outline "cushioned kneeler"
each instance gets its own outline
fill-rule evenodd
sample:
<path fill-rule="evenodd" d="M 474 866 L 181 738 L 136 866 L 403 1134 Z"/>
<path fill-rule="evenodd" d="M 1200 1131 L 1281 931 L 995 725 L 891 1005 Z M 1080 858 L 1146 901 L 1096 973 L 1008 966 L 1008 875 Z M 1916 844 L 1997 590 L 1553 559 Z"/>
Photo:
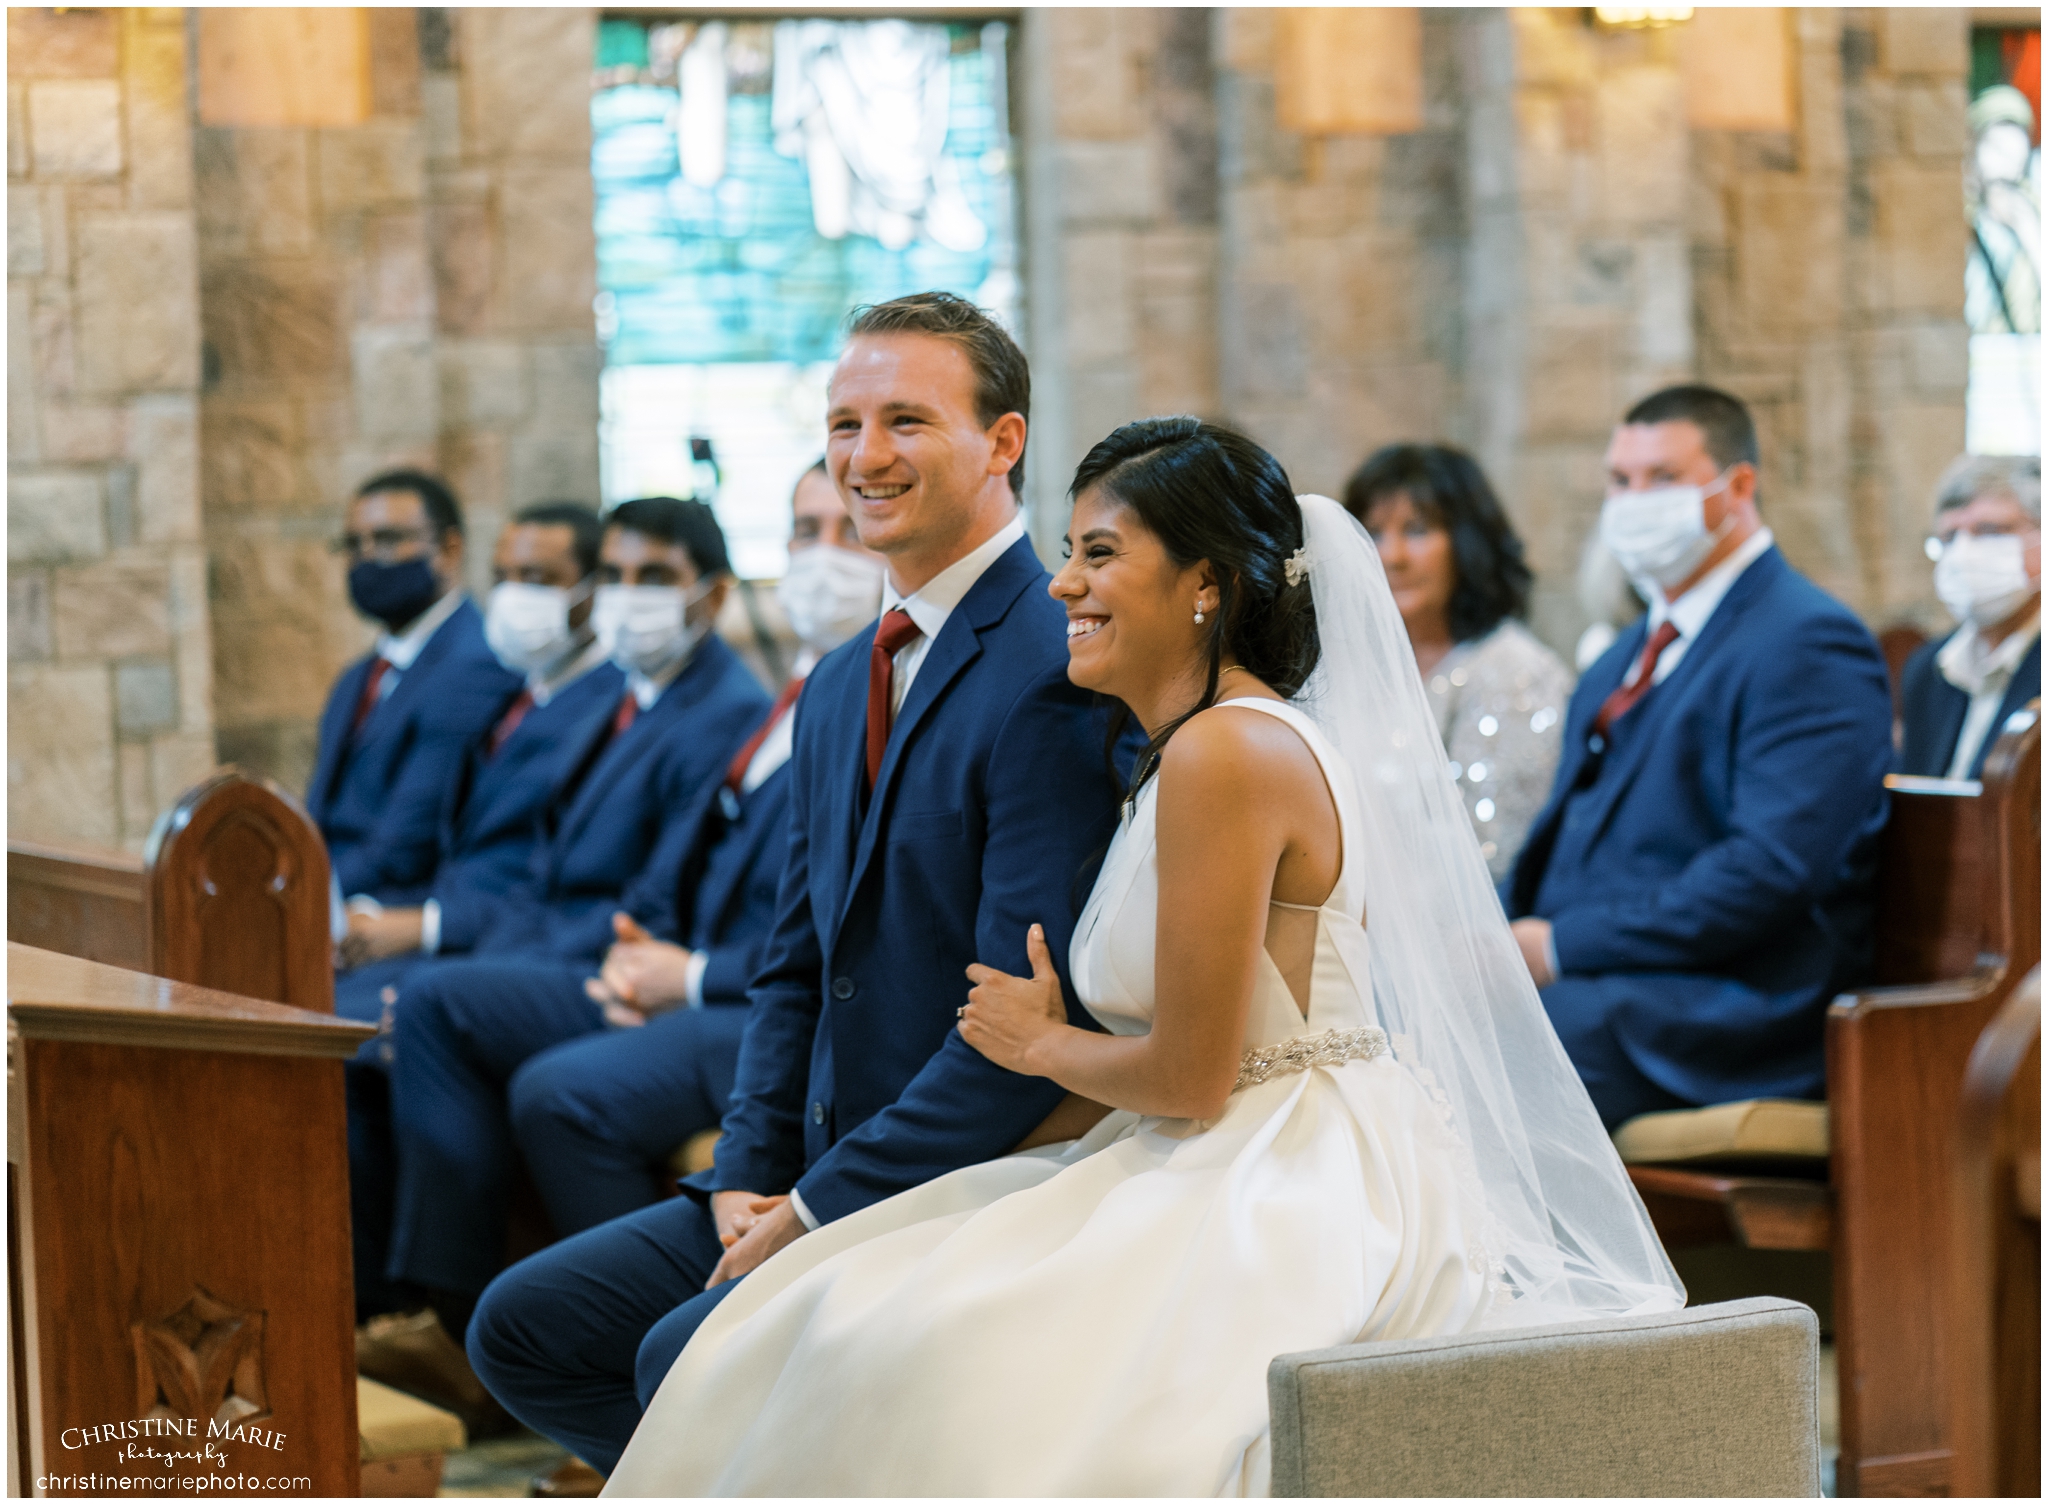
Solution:
<path fill-rule="evenodd" d="M 1829 1152 L 1829 1114 L 1825 1103 L 1779 1099 L 1755 1099 L 1690 1110 L 1678 1110 L 1640 1115 L 1624 1123 L 1612 1136 L 1623 1162 L 1634 1164 L 1702 1164 L 1718 1161 L 1825 1160 Z"/>
<path fill-rule="evenodd" d="M 362 1467 L 361 1494 L 366 1497 L 433 1497 L 438 1490 L 445 1454 L 467 1446 L 464 1424 L 453 1414 L 369 1378 L 357 1377 Z"/>

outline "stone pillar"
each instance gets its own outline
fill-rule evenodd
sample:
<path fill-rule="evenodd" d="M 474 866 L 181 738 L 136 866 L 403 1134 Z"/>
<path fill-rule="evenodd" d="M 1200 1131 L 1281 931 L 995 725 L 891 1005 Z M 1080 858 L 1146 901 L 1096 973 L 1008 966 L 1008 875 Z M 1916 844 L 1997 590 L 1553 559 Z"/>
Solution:
<path fill-rule="evenodd" d="M 1369 451 L 1395 440 L 1461 439 L 1465 311 L 1460 287 L 1466 235 L 1463 85 L 1456 66 L 1459 16 L 1426 10 L 1421 23 L 1422 125 L 1404 134 L 1304 136 L 1283 129 L 1276 100 L 1274 12 L 1240 8 L 1224 12 L 1219 93 L 1223 230 L 1219 305 L 1224 397 L 1228 414 L 1281 457 L 1298 489 L 1335 494 Z"/>
<path fill-rule="evenodd" d="M 1568 646 L 1583 623 L 1572 588 L 1581 544 L 1597 517 L 1602 491 L 1601 457 L 1613 423 L 1633 398 L 1694 373 L 1693 295 L 1687 231 L 1689 151 L 1675 31 L 1600 32 L 1577 9 L 1518 9 L 1465 12 L 1463 60 L 1471 123 L 1466 155 L 1473 229 L 1466 273 L 1468 399 L 1466 424 L 1473 446 L 1518 525 L 1538 580 L 1531 624 L 1554 645 Z"/>
<path fill-rule="evenodd" d="M 1191 412 L 1214 416 L 1221 408 L 1214 318 L 1217 268 L 1217 134 L 1211 34 L 1212 10 L 1061 9 L 1029 10 L 1022 15 L 1022 174 L 1029 284 L 1026 343 L 1034 374 L 1033 430 L 1027 474 L 1034 540 L 1045 558 L 1056 558 L 1066 519 L 1065 490 L 1082 455 L 1115 427 L 1140 416 Z"/>
<path fill-rule="evenodd" d="M 183 12 L 175 9 L 9 10 L 9 290 L 9 821 L 13 834 L 139 848 L 157 812 L 214 765 L 212 664 L 198 498 L 199 303 Z"/>
<path fill-rule="evenodd" d="M 299 790 L 311 771 L 320 709 L 333 678 L 372 636 L 346 603 L 343 564 L 326 551 L 355 485 L 378 469 L 406 463 L 446 473 L 466 507 L 471 588 L 487 585 L 489 552 L 510 509 L 545 497 L 597 501 L 598 352 L 592 306 L 596 278 L 588 112 L 595 13 L 582 9 L 456 10 L 372 10 L 370 118 L 356 126 L 199 128 L 199 201 L 208 369 L 204 409 L 205 496 L 218 644 L 219 726 L 223 754 Z"/>

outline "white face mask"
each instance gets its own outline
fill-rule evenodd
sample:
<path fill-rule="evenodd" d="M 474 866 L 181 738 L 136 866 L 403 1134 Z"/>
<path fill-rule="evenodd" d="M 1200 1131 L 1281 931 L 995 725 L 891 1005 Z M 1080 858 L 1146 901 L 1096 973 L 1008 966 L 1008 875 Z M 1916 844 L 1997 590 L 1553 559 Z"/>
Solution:
<path fill-rule="evenodd" d="M 791 553 L 786 573 L 777 589 L 778 599 L 799 642 L 820 655 L 841 644 L 875 619 L 879 611 L 885 565 L 877 558 L 820 542 Z"/>
<path fill-rule="evenodd" d="M 2023 539 L 2013 535 L 1979 536 L 1960 532 L 1945 542 L 1934 570 L 1935 591 L 1945 607 L 1957 620 L 1980 628 L 1994 626 L 2015 614 L 2040 587 L 2027 573 Z"/>
<path fill-rule="evenodd" d="M 707 596 L 713 582 L 701 582 L 690 590 L 672 586 L 605 584 L 597 588 L 592 616 L 593 630 L 613 663 L 623 670 L 655 678 L 687 657 L 709 630 L 709 622 L 690 623 L 688 609 Z"/>
<path fill-rule="evenodd" d="M 1600 520 L 1601 541 L 1634 580 L 1647 581 L 1666 591 L 1687 579 L 1709 555 L 1734 521 L 1732 512 L 1710 533 L 1704 522 L 1704 499 L 1725 484 L 1725 472 L 1711 487 L 1677 486 L 1610 494 L 1604 502 Z"/>
<path fill-rule="evenodd" d="M 494 586 L 487 600 L 485 624 L 486 641 L 499 662 L 514 673 L 529 674 L 547 669 L 572 649 L 577 635 L 568 622 L 571 609 L 589 593 L 584 585 L 573 590 L 531 583 L 507 581 Z"/>

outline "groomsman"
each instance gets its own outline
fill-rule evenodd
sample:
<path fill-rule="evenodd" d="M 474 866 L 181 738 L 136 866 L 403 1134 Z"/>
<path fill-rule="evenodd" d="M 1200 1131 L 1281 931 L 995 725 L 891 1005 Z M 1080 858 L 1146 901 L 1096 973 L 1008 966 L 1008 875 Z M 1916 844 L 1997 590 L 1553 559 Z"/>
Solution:
<path fill-rule="evenodd" d="M 1763 1096 L 1820 1097 L 1824 1084 L 1822 1025 L 1827 1002 L 1862 976 L 1870 957 L 1876 840 L 1885 818 L 1891 718 L 1885 663 L 1865 626 L 1786 563 L 1759 515 L 1756 430 L 1742 402 L 1710 387 L 1659 391 L 1629 411 L 1609 444 L 1601 539 L 1636 581 L 1651 607 L 1583 676 L 1570 704 L 1555 786 L 1502 893 L 1549 1016 L 1609 1127 L 1638 1114 Z"/>
<path fill-rule="evenodd" d="M 738 658 L 711 630 L 731 579 L 722 533 L 707 506 L 655 497 L 621 504 L 606 520 L 594 617 L 598 637 L 625 678 L 624 691 L 573 741 L 525 884 L 496 901 L 475 946 L 478 956 L 428 960 L 404 979 L 391 1006 L 389 1117 L 392 1166 L 356 1164 L 351 1174 L 372 1185 L 394 1178 L 387 1246 L 359 1254 L 359 1292 L 384 1278 L 396 1292 L 425 1292 L 451 1334 L 459 1335 L 473 1300 L 495 1270 L 502 1241 L 505 1155 L 492 1156 L 489 1135 L 508 1139 L 503 1125 L 473 1111 L 474 1065 L 496 1070 L 497 1090 L 521 1060 L 562 1037 L 555 1022 L 566 1009 L 581 1018 L 595 1009 L 581 990 L 612 942 L 616 912 L 660 935 L 672 933 L 677 889 L 704 851 L 718 815 L 717 794 L 732 759 L 765 713 L 769 699 Z M 458 1061 L 435 1049 L 451 1012 L 488 1020 Z M 483 1225 L 499 1230 L 497 1246 L 480 1250 L 466 1231 Z M 357 1128 L 351 1145 L 377 1143 L 380 1133 Z"/>
<path fill-rule="evenodd" d="M 787 847 L 793 704 L 817 659 L 876 619 L 882 587 L 884 561 L 861 547 L 822 461 L 799 480 L 794 496 L 790 564 L 777 593 L 801 645 L 794 674 L 770 714 L 730 765 L 720 800 L 723 821 L 700 878 L 691 874 L 679 894 L 678 942 L 660 939 L 622 915 L 616 919 L 619 938 L 585 991 L 612 1026 L 547 1049 L 522 1065 L 509 1084 L 509 1110 L 514 1136 L 557 1235 L 567 1237 L 661 1199 L 669 1155 L 693 1134 L 716 1126 L 728 1108 L 749 987 L 773 922 L 776 892 Z"/>
<path fill-rule="evenodd" d="M 463 518 L 455 496 L 440 479 L 416 470 L 392 470 L 366 481 L 351 503 L 337 549 L 349 562 L 348 591 L 356 610 L 384 627 L 372 652 L 349 666 L 335 684 L 321 718 L 317 755 L 305 805 L 324 837 L 338 893 L 382 903 L 415 903 L 434 874 L 441 801 L 472 739 L 488 726 L 520 684 L 490 653 L 480 616 L 460 590 L 464 550 Z"/>
<path fill-rule="evenodd" d="M 768 951 L 754 982 L 735 1089 L 714 1169 L 670 1199 L 555 1245 L 503 1274 L 480 1302 L 469 1340 L 476 1371 L 515 1415 L 609 1472 L 673 1358 L 731 1282 L 807 1231 L 951 1170 L 1010 1152 L 1065 1100 L 1057 1085 L 998 1069 L 962 1043 L 954 1029 L 970 962 L 1023 971 L 1028 927 L 1038 921 L 1062 969 L 1092 855 L 1109 839 L 1120 789 L 1103 758 L 1104 717 L 1066 678 L 1065 620 L 1018 517 L 1029 395 L 1028 367 L 1002 327 L 964 300 L 932 292 L 861 310 L 830 384 L 828 464 L 863 544 L 889 560 L 881 621 L 818 663 L 797 706 L 790 771 L 791 837 Z"/>

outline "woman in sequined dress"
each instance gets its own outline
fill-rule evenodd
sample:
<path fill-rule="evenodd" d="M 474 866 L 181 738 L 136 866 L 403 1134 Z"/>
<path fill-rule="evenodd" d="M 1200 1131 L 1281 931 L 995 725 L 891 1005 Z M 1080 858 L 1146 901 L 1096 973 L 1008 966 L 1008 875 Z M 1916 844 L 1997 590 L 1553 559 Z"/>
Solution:
<path fill-rule="evenodd" d="M 1470 457 L 1448 446 L 1407 444 L 1381 448 L 1357 471 L 1346 488 L 1345 505 L 1367 528 L 1377 546 L 1429 695 L 1431 709 L 1490 871 L 1497 881 L 1505 876 L 1548 792 L 1558 760 L 1563 714 L 1575 681 L 1570 669 L 1523 625 L 1532 580 L 1520 541 L 1482 471 Z"/>

